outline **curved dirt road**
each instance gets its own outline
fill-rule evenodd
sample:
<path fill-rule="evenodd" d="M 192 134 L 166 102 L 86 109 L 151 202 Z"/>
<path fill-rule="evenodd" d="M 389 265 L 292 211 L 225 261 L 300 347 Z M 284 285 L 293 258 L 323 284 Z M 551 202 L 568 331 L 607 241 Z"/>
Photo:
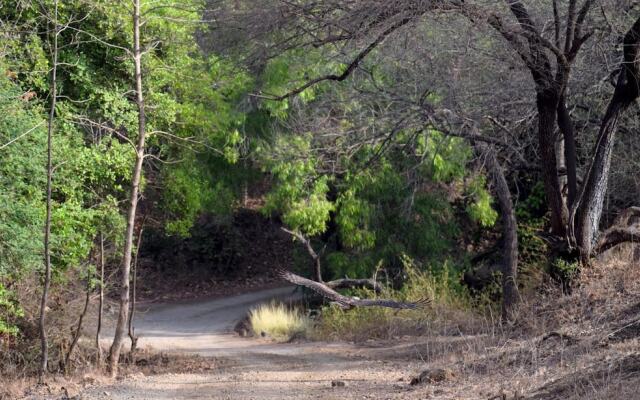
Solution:
<path fill-rule="evenodd" d="M 275 344 L 262 339 L 240 338 L 232 330 L 235 323 L 242 318 L 250 307 L 275 298 L 284 299 L 292 297 L 293 287 L 261 291 L 222 299 L 150 306 L 146 311 L 143 306 L 136 316 L 136 331 L 140 338 L 138 344 L 140 348 L 149 347 L 163 352 L 190 353 L 215 358 L 215 370 L 210 373 L 189 373 L 135 376 L 104 386 L 89 388 L 82 393 L 83 399 L 146 400 L 183 399 L 367 399 L 413 398 L 406 380 L 412 371 L 412 363 L 393 357 L 385 361 L 383 354 L 373 349 L 358 348 L 349 344 L 303 343 Z"/>
<path fill-rule="evenodd" d="M 243 339 L 234 334 L 233 329 L 235 323 L 244 317 L 251 307 L 274 300 L 285 301 L 299 297 L 294 292 L 294 287 L 284 287 L 243 294 L 226 298 L 144 306 L 137 308 L 135 324 L 136 333 L 139 338 L 138 345 L 141 348 L 149 347 L 159 351 L 197 354 L 203 356 L 220 356 L 233 354 L 254 344 L 251 340 Z"/>

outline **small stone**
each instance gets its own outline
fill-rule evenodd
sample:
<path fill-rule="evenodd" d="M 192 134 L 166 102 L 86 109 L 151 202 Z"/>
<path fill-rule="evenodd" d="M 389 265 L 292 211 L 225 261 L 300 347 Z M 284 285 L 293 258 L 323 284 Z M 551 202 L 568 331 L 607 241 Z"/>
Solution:
<path fill-rule="evenodd" d="M 346 385 L 347 384 L 343 381 L 335 380 L 331 382 L 331 386 L 334 387 L 345 387 Z"/>

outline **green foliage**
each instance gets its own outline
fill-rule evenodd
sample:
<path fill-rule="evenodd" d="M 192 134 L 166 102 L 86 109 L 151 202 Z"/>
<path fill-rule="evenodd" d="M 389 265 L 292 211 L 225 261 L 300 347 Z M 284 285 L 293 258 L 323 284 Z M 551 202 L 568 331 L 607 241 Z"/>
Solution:
<path fill-rule="evenodd" d="M 42 199 L 45 180 L 44 169 L 45 162 L 44 143 L 44 121 L 40 116 L 41 109 L 20 99 L 21 90 L 3 74 L 0 77 L 0 146 L 4 146 L 0 151 L 0 279 L 24 270 L 32 270 L 41 264 L 42 237 L 44 214 Z M 0 71 L 6 70 L 0 58 Z"/>
<path fill-rule="evenodd" d="M 320 339 L 333 339 L 361 341 L 373 338 L 381 338 L 386 339 L 397 335 L 410 334 L 419 334 L 423 326 L 444 321 L 445 317 L 459 312 L 472 320 L 472 298 L 466 289 L 462 286 L 456 272 L 457 268 L 452 268 L 446 262 L 436 268 L 418 265 L 405 254 L 400 257 L 406 277 L 404 285 L 399 289 L 385 288 L 379 297 L 405 301 L 415 301 L 421 299 L 431 299 L 432 303 L 424 309 L 399 311 L 381 307 L 361 307 L 346 311 L 334 306 L 323 306 L 320 320 L 315 329 L 315 336 Z M 364 298 L 376 298 L 376 293 L 363 290 L 355 293 Z"/>
<path fill-rule="evenodd" d="M 340 73 L 345 68 L 344 64 L 328 61 L 319 50 L 295 49 L 269 61 L 260 77 L 263 92 L 268 95 L 277 96 L 283 95 L 307 82 L 311 78 L 332 73 Z M 289 115 L 291 98 L 280 101 L 265 101 L 261 106 L 277 119 L 284 119 Z M 305 89 L 296 96 L 302 103 L 308 103 L 316 99 L 317 95 L 322 92 L 322 85 L 316 85 Z"/>
<path fill-rule="evenodd" d="M 425 135 L 420 137 L 418 149 L 418 155 L 427 157 L 431 161 L 427 165 L 430 169 L 432 179 L 437 182 L 450 182 L 454 180 L 463 178 L 467 173 L 466 166 L 471 157 L 472 153 L 470 147 L 463 142 L 460 138 L 449 137 L 434 129 L 427 129 Z"/>
<path fill-rule="evenodd" d="M 328 185 L 328 177 L 317 173 L 315 160 L 311 159 L 296 159 L 296 155 L 307 153 L 310 145 L 309 138 L 301 137 L 295 137 L 285 142 L 283 137 L 272 147 L 268 151 L 262 150 L 265 154 L 270 154 L 270 158 L 264 161 L 277 182 L 276 188 L 267 195 L 264 211 L 268 213 L 278 211 L 282 213 L 284 222 L 291 228 L 309 236 L 317 235 L 325 231 L 330 212 L 334 210 L 334 204 L 327 199 Z"/>
<path fill-rule="evenodd" d="M 570 287 L 573 280 L 579 275 L 580 269 L 580 263 L 576 261 L 568 261 L 562 258 L 558 257 L 553 262 L 550 267 L 550 271 L 551 275 L 557 279 L 566 287 Z"/>
<path fill-rule="evenodd" d="M 18 328 L 14 325 L 13 321 L 24 316 L 24 313 L 17 302 L 14 298 L 12 293 L 7 290 L 1 283 L 0 286 L 0 336 L 5 335 L 16 335 L 18 332 Z"/>
<path fill-rule="evenodd" d="M 484 227 L 490 227 L 494 226 L 498 218 L 498 213 L 493 207 L 493 199 L 492 197 L 486 188 L 486 180 L 484 176 L 479 176 L 472 180 L 468 188 L 468 192 L 470 192 L 470 196 L 473 200 L 467 207 L 467 211 L 472 220 L 477 222 Z"/>
<path fill-rule="evenodd" d="M 99 233 L 103 233 L 117 254 L 124 230 L 124 215 L 135 154 L 132 144 L 138 138 L 138 109 L 132 99 L 133 65 L 125 50 L 132 46 L 131 10 L 119 4 L 104 0 L 89 3 L 75 0 L 59 4 L 60 24 L 73 20 L 58 38 L 61 46 L 58 79 L 59 98 L 53 135 L 52 258 L 54 279 L 73 276 L 77 267 L 85 262 Z M 142 34 L 143 46 L 151 48 L 143 59 L 144 92 L 147 106 L 148 153 L 161 162 L 146 169 L 154 172 L 143 179 L 143 188 L 149 183 L 162 188 L 159 201 L 169 233 L 186 234 L 197 215 L 203 211 L 228 212 L 235 197 L 240 168 L 235 168 L 243 138 L 238 130 L 246 120 L 234 106 L 252 83 L 248 75 L 227 61 L 203 54 L 193 39 L 198 25 L 184 22 L 200 20 L 201 1 L 185 2 L 168 1 L 143 2 L 144 24 Z M 0 234 L 0 284 L 41 271 L 45 189 L 46 125 L 50 80 L 50 24 L 40 13 L 53 2 L 35 3 L 10 1 L 1 7 L 3 51 L 0 57 Z"/>
<path fill-rule="evenodd" d="M 523 200 L 519 202 L 516 208 L 516 216 L 520 222 L 534 222 L 539 221 L 546 211 L 546 206 L 544 186 L 543 181 L 538 181 L 533 184 L 529 192 Z"/>

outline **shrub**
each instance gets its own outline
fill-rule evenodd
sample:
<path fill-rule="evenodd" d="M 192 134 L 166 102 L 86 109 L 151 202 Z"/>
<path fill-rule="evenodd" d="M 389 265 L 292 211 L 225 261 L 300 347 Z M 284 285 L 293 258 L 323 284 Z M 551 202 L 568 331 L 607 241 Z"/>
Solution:
<path fill-rule="evenodd" d="M 401 335 L 412 335 L 421 334 L 434 329 L 446 330 L 453 325 L 456 331 L 464 331 L 469 324 L 477 320 L 472 312 L 472 299 L 468 292 L 450 272 L 450 267 L 445 263 L 441 268 L 421 270 L 408 257 L 402 256 L 406 281 L 402 288 L 398 290 L 386 288 L 378 296 L 403 301 L 414 301 L 424 298 L 433 300 L 426 308 L 414 310 L 402 310 L 374 307 L 362 307 L 346 311 L 330 305 L 322 309 L 321 317 L 314 328 L 313 335 L 314 339 L 338 339 L 358 342 L 373 338 L 386 339 Z M 376 294 L 371 291 L 359 290 L 354 293 L 361 297 L 373 298 Z"/>
<path fill-rule="evenodd" d="M 259 334 L 263 333 L 276 340 L 282 342 L 286 342 L 297 336 L 301 336 L 305 335 L 310 326 L 310 321 L 298 308 L 289 308 L 281 303 L 270 303 L 261 305 L 249 312 L 249 320 L 254 333 Z"/>

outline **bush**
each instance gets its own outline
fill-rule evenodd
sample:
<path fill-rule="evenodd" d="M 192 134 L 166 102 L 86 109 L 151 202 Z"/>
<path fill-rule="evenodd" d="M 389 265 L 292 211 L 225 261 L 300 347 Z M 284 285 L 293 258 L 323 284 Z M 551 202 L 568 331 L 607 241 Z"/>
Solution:
<path fill-rule="evenodd" d="M 310 321 L 298 308 L 289 308 L 281 303 L 262 304 L 249 312 L 249 318 L 250 324 L 255 334 L 264 334 L 280 342 L 285 342 L 290 340 L 295 337 L 305 335 L 310 326 Z"/>
<path fill-rule="evenodd" d="M 402 288 L 397 291 L 386 287 L 379 296 L 400 301 L 415 301 L 426 297 L 432 301 L 426 308 L 414 310 L 400 310 L 377 307 L 362 307 L 350 310 L 344 310 L 338 307 L 328 306 L 322 309 L 321 317 L 314 328 L 313 335 L 315 339 L 339 339 L 359 342 L 369 339 L 386 339 L 401 335 L 418 335 L 434 329 L 447 330 L 452 324 L 459 333 L 476 320 L 472 314 L 472 299 L 468 292 L 450 272 L 448 263 L 437 269 L 422 270 L 416 267 L 410 258 L 402 256 L 406 281 Z M 376 294 L 371 291 L 360 290 L 354 293 L 361 297 L 372 298 Z"/>

